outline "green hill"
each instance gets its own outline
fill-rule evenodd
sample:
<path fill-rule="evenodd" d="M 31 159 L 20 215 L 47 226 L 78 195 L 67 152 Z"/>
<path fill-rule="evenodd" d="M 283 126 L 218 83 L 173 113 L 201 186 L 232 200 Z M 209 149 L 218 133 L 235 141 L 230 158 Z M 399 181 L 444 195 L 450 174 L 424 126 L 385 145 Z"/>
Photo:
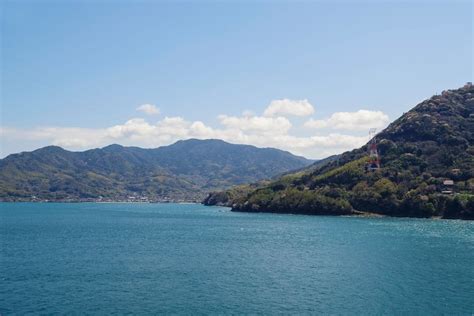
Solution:
<path fill-rule="evenodd" d="M 257 181 L 309 165 L 313 161 L 276 149 L 230 144 L 220 140 L 201 140 L 191 139 L 155 149 L 146 149 L 116 145 L 80 152 L 71 152 L 55 146 L 50 146 L 33 151 L 10 155 L 0 161 L 0 200 L 6 201 L 51 200 L 67 201 L 88 200 L 139 200 L 162 201 L 170 200 L 201 201 L 211 190 L 221 190 L 236 185 Z"/>
<path fill-rule="evenodd" d="M 361 214 L 366 212 L 392 216 L 433 217 L 474 219 L 474 87 L 468 84 L 460 89 L 444 91 L 442 95 L 436 95 L 422 102 L 399 118 L 376 136 L 382 167 L 376 171 L 365 171 L 368 158 L 368 150 L 367 146 L 344 153 L 336 160 L 310 170 L 284 176 L 280 178 L 260 185 L 248 186 L 211 194 L 205 199 L 204 204 L 221 204 L 232 206 L 234 211 L 335 215 Z M 452 180 L 454 185 L 445 185 L 445 180 Z"/>

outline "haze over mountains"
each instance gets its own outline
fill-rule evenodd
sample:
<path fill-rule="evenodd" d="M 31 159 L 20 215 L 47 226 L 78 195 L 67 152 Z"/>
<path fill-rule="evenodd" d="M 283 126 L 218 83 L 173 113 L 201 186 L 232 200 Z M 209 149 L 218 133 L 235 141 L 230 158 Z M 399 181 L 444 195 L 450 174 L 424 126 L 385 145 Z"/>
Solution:
<path fill-rule="evenodd" d="M 474 87 L 469 83 L 462 88 L 445 91 L 422 102 L 406 113 L 377 135 L 378 148 L 381 158 L 381 168 L 374 172 L 364 170 L 368 160 L 367 146 L 343 153 L 339 158 L 321 165 L 284 176 L 271 182 L 249 186 L 240 186 L 224 192 L 217 192 L 210 195 L 203 203 L 211 205 L 217 204 L 232 206 L 235 211 L 338 215 L 356 214 L 367 212 L 395 216 L 402 216 L 459 218 L 474 219 Z"/>
<path fill-rule="evenodd" d="M 209 191 L 228 188 L 235 185 L 254 182 L 309 165 L 312 161 L 281 150 L 243 145 L 230 144 L 220 140 L 202 140 L 190 139 L 154 149 L 146 149 L 116 145 L 80 152 L 71 152 L 56 146 L 49 146 L 34 151 L 10 155 L 0 161 L 0 199 L 4 201 L 39 200 L 68 201 L 91 200 L 106 200 L 117 201 L 130 200 L 159 201 L 201 201 Z"/>

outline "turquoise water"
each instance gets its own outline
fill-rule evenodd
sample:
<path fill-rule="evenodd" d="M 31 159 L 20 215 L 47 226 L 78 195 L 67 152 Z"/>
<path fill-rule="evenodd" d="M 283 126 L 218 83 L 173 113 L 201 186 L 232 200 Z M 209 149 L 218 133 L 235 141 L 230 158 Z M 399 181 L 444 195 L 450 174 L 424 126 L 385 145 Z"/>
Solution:
<path fill-rule="evenodd" d="M 106 314 L 110 313 L 237 314 L 316 314 L 473 314 L 474 307 L 474 223 L 466 221 L 377 218 L 322 217 L 264 214 L 233 213 L 224 208 L 171 204 L 44 204 L 13 203 L 0 205 L 1 224 L 0 299 L 0 315 L 33 313 L 37 314 L 66 313 Z"/>

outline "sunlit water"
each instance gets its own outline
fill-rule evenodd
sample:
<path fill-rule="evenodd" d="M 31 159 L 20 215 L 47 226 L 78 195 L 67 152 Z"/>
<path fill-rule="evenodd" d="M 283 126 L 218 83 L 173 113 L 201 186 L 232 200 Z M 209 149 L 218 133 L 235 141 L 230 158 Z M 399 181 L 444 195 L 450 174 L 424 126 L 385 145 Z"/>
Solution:
<path fill-rule="evenodd" d="M 128 313 L 140 314 L 161 313 L 196 314 L 278 314 L 323 314 L 473 314 L 474 307 L 474 223 L 469 221 L 412 219 L 329 217 L 233 213 L 224 208 L 171 204 L 54 204 L 0 203 L 0 251 L 0 315 L 17 314 L 85 313 L 89 314 Z"/>

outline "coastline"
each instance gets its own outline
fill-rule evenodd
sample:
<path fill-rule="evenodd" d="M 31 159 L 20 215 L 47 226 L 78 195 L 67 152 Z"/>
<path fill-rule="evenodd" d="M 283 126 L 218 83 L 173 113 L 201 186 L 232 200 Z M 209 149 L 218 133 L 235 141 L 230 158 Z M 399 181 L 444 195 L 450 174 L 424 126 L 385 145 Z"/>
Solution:
<path fill-rule="evenodd" d="M 237 210 L 232 208 L 230 211 L 240 213 L 257 213 L 280 214 L 292 215 L 315 216 L 322 216 L 341 217 L 364 218 L 408 218 L 412 219 L 414 218 L 419 219 L 442 220 L 454 220 L 473 221 L 473 218 L 463 218 L 459 217 L 454 218 L 452 217 L 432 216 L 428 217 L 416 216 L 406 216 L 402 215 L 398 216 L 394 216 L 383 214 L 369 212 L 355 211 L 351 214 L 315 214 L 292 212 L 281 212 L 259 211 L 251 211 Z"/>
<path fill-rule="evenodd" d="M 87 200 L 20 200 L 16 201 L 8 200 L 0 200 L 0 203 L 62 203 L 66 204 L 73 203 L 87 203 L 110 204 L 153 204 L 157 203 L 162 204 L 166 204 L 170 203 L 175 204 L 202 204 L 201 202 L 197 201 L 170 200 L 166 200 L 160 201 L 161 200 L 151 201 L 131 201 L 125 200 L 109 201 Z"/>
<path fill-rule="evenodd" d="M 466 218 L 435 216 L 426 217 L 422 216 L 406 216 L 402 215 L 398 216 L 362 211 L 353 210 L 351 214 L 337 214 L 323 213 L 319 214 L 315 213 L 287 212 L 257 211 L 253 211 L 239 210 L 223 204 L 217 204 L 211 205 L 196 201 L 184 201 L 180 200 L 176 201 L 169 200 L 161 201 L 115 201 L 80 200 L 34 200 L 12 201 L 6 201 L 0 200 L 0 203 L 31 203 L 44 204 L 49 203 L 53 204 L 55 203 L 62 204 L 84 204 L 88 203 L 107 204 L 172 204 L 191 205 L 200 204 L 209 207 L 223 207 L 228 208 L 230 212 L 243 213 L 260 213 L 277 214 L 294 215 L 317 216 L 351 217 L 356 218 L 414 218 L 423 219 L 446 220 L 463 220 L 470 221 L 474 220 L 473 218 Z"/>

